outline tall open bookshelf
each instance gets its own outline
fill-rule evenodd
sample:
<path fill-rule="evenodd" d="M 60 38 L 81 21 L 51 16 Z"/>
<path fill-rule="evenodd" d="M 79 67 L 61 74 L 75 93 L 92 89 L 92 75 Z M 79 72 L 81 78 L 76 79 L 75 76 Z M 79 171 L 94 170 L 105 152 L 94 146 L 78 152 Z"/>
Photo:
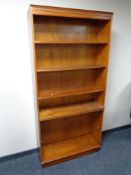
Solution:
<path fill-rule="evenodd" d="M 99 149 L 101 145 L 102 131 L 102 125 L 106 84 L 108 64 L 110 43 L 111 26 L 113 13 L 109 12 L 104 12 L 83 10 L 41 6 L 32 5 L 30 6 L 32 21 L 33 40 L 35 69 L 36 87 L 36 92 L 38 111 L 39 134 L 40 138 L 40 156 L 42 165 L 47 166 L 67 160 L 95 151 Z"/>

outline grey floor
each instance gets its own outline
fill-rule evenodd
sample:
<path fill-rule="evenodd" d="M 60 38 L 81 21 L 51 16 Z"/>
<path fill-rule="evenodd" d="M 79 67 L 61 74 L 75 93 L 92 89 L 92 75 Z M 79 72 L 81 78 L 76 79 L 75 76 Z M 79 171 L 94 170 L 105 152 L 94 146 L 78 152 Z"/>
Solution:
<path fill-rule="evenodd" d="M 79 158 L 47 168 L 41 168 L 39 160 L 38 153 L 37 152 L 12 160 L 4 161 L 0 163 L 0 175 L 131 175 L 131 128 L 127 128 L 129 129 L 124 129 L 119 131 L 115 131 L 110 133 L 104 134 L 103 139 L 103 144 L 101 149 L 99 152 L 95 153 Z"/>

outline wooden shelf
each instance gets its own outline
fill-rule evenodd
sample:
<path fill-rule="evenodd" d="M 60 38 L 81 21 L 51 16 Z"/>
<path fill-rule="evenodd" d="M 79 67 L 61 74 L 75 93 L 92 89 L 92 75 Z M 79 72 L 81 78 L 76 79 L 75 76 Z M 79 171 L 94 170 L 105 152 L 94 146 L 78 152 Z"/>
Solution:
<path fill-rule="evenodd" d="M 38 73 L 43 72 L 49 72 L 64 71 L 68 71 L 79 70 L 94 69 L 98 69 L 105 68 L 105 66 L 103 65 L 93 65 L 91 66 L 78 66 L 68 67 L 70 66 L 67 67 L 53 68 L 37 69 L 37 71 Z"/>
<path fill-rule="evenodd" d="M 87 134 L 89 135 L 85 135 L 81 136 L 66 140 L 54 143 L 48 145 L 44 145 L 42 151 L 42 164 L 46 165 L 47 164 L 51 163 L 55 162 L 54 163 L 58 160 L 62 160 L 61 161 L 69 158 L 70 157 L 75 157 L 77 155 L 81 155 L 83 153 L 87 153 L 91 151 L 89 150 L 96 150 L 100 148 L 100 146 L 91 135 Z"/>
<path fill-rule="evenodd" d="M 99 44 L 109 44 L 109 42 L 96 42 L 82 41 L 53 41 L 55 40 L 51 41 L 46 40 L 44 41 L 40 41 L 36 40 L 35 39 L 34 44 L 96 44 L 94 45 Z"/>
<path fill-rule="evenodd" d="M 76 87 L 69 87 L 54 89 L 43 90 L 39 90 L 39 95 L 38 99 L 40 100 L 44 100 L 57 98 L 66 97 L 77 95 L 79 95 L 93 93 L 103 92 L 103 89 L 97 87 L 97 88 L 82 87 L 78 87 L 74 86 Z"/>
<path fill-rule="evenodd" d="M 54 107 L 46 109 L 40 110 L 39 114 L 40 120 L 41 121 L 45 121 L 49 120 L 62 118 L 74 116 L 81 114 L 84 114 L 92 112 L 102 111 L 104 108 L 104 106 L 96 102 L 90 102 L 86 103 L 78 103 L 74 105 L 68 105 L 56 107 Z"/>

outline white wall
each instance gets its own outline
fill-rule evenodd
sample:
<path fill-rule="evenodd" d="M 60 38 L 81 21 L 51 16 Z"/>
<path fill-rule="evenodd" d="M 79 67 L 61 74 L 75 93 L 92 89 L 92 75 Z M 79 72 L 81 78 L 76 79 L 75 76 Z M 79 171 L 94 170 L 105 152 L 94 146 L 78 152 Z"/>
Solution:
<path fill-rule="evenodd" d="M 37 134 L 37 122 L 34 101 L 34 97 L 32 69 L 31 43 L 29 35 L 31 35 L 29 30 L 28 11 L 29 4 L 41 4 L 45 5 L 69 7 L 76 8 L 97 10 L 112 11 L 114 12 L 111 49 L 107 89 L 106 102 L 106 107 L 104 121 L 104 130 L 128 124 L 130 123 L 129 115 L 131 104 L 131 21 L 130 23 L 131 12 L 130 8 L 131 4 L 131 0 L 95 0 L 93 1 L 87 0 L 24 0 L 20 1 L 16 0 L 0 0 L 0 72 L 0 156 L 4 156 L 38 147 Z"/>

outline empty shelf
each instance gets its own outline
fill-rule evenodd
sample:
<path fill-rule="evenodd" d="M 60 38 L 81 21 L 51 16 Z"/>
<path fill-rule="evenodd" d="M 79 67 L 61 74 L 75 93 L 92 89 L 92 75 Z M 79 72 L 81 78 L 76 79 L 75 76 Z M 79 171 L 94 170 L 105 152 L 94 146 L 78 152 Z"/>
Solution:
<path fill-rule="evenodd" d="M 38 99 L 41 100 L 50 99 L 63 97 L 67 97 L 77 95 L 79 95 L 93 93 L 102 92 L 103 90 L 103 89 L 96 87 L 98 88 L 94 88 L 84 87 L 75 86 L 73 87 L 68 87 L 55 89 L 43 90 L 39 90 L 39 95 Z"/>
<path fill-rule="evenodd" d="M 73 116 L 81 114 L 84 114 L 92 112 L 100 111 L 104 109 L 104 106 L 96 102 L 90 102 L 86 103 L 80 103 L 72 105 L 68 105 L 64 106 L 54 107 L 46 109 L 40 110 L 39 117 L 40 117 L 40 121 L 44 121 L 49 120 L 61 118 Z"/>
<path fill-rule="evenodd" d="M 54 68 L 47 68 L 43 69 L 45 68 L 41 69 L 37 69 L 37 72 L 49 72 L 62 71 L 66 71 L 81 70 L 92 69 L 96 69 L 105 68 L 105 66 L 103 65 L 98 65 L 86 66 L 82 66 L 78 65 L 80 66 L 68 67 L 70 66 L 66 67 Z"/>
<path fill-rule="evenodd" d="M 89 135 L 85 135 L 81 136 L 66 140 L 58 142 L 53 143 L 48 145 L 43 145 L 42 148 L 42 164 L 46 164 L 45 165 L 51 162 L 54 162 L 58 160 L 65 160 L 69 158 L 70 157 L 81 155 L 83 153 L 87 153 L 91 151 L 92 150 L 96 150 L 100 148 L 100 146 L 91 135 L 87 134 Z"/>
<path fill-rule="evenodd" d="M 54 41 L 42 40 L 44 41 L 35 40 L 34 43 L 37 44 L 107 44 L 110 42 L 106 41 L 108 42 L 104 41 L 106 42 L 100 41 L 101 42 L 97 41 L 99 42 L 93 41 L 77 41 L 79 40 L 73 41 L 56 41 L 52 40 Z"/>

